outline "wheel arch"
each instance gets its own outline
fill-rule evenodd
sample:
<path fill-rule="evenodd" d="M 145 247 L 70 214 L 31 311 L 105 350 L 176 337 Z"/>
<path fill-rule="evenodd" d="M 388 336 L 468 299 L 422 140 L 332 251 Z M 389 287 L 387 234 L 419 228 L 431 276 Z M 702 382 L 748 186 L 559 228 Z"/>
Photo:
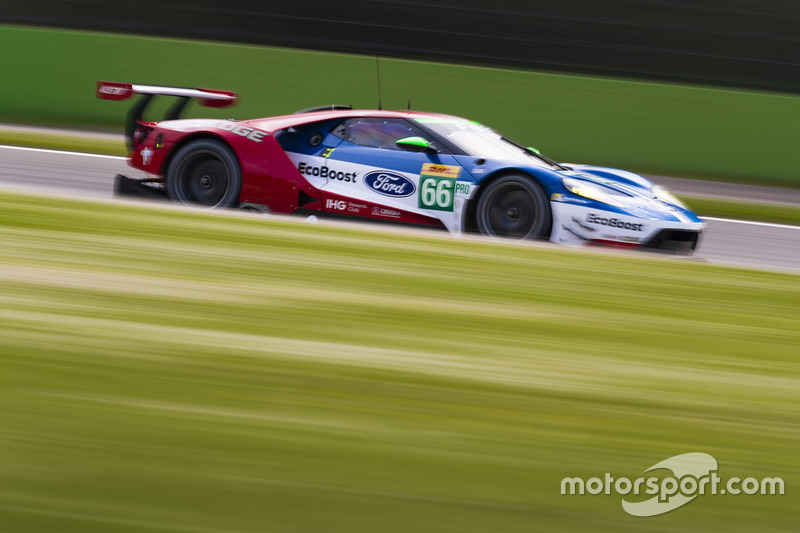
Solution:
<path fill-rule="evenodd" d="M 235 147 L 220 135 L 206 131 L 201 131 L 186 135 L 172 146 L 164 159 L 159 170 L 159 175 L 166 179 L 166 175 L 171 163 L 175 156 L 185 145 L 198 140 L 206 140 L 219 141 L 233 152 L 241 168 L 241 161 L 238 153 Z"/>
<path fill-rule="evenodd" d="M 165 189 L 169 198 L 185 204 L 194 203 L 204 204 L 210 207 L 233 207 L 240 201 L 243 184 L 243 175 L 241 159 L 235 147 L 223 137 L 206 131 L 198 131 L 187 135 L 173 144 L 162 165 L 160 171 L 164 181 Z M 183 165 L 177 158 L 184 152 L 186 157 L 194 157 L 192 147 L 193 143 L 203 143 L 207 146 L 214 146 L 215 158 L 224 164 L 226 158 L 229 163 L 229 171 L 226 175 L 228 185 L 220 198 L 213 204 L 208 204 L 203 200 L 192 200 L 180 196 L 186 192 L 181 192 L 186 182 L 181 179 L 178 183 L 171 179 L 170 174 L 173 165 Z"/>
<path fill-rule="evenodd" d="M 478 188 L 477 194 L 467 202 L 465 211 L 464 226 L 466 232 L 473 233 L 478 233 L 477 218 L 476 214 L 478 205 L 481 197 L 492 183 L 504 177 L 511 175 L 524 175 L 530 178 L 540 186 L 547 194 L 547 187 L 542 181 L 529 171 L 517 168 L 502 168 L 494 172 L 480 181 Z"/>

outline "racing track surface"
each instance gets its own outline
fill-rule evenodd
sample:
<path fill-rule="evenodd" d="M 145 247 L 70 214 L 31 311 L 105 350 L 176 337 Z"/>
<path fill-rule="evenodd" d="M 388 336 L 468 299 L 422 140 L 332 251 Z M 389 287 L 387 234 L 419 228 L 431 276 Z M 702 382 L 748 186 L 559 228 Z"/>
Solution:
<path fill-rule="evenodd" d="M 124 158 L 108 156 L 5 147 L 0 147 L 0 188 L 22 190 L 32 192 L 60 193 L 95 198 L 111 198 L 113 177 L 120 172 L 134 177 L 137 172 L 126 165 Z M 800 272 L 800 227 L 710 219 L 694 258 L 716 263 L 796 272 Z"/>

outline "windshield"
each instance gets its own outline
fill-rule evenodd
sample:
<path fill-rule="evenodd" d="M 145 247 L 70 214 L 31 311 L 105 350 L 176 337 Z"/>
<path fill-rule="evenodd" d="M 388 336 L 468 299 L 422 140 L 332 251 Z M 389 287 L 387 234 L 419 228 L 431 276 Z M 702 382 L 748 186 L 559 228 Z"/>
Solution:
<path fill-rule="evenodd" d="M 560 165 L 505 137 L 488 127 L 475 122 L 453 117 L 444 117 L 440 118 L 419 118 L 414 120 L 439 135 L 445 138 L 460 149 L 467 155 L 488 159 L 516 160 L 528 164 L 535 164 L 546 168 L 561 169 Z"/>

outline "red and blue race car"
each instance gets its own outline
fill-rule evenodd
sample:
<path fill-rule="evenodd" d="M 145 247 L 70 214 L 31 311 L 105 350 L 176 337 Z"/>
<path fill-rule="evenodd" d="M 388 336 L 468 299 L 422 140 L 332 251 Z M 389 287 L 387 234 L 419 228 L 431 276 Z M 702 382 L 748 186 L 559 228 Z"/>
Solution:
<path fill-rule="evenodd" d="M 360 218 L 439 227 L 454 233 L 474 232 L 497 237 L 548 239 L 555 242 L 601 244 L 647 248 L 691 254 L 704 223 L 663 188 L 632 172 L 593 166 L 558 163 L 474 121 L 449 115 L 407 111 L 355 110 L 341 105 L 313 108 L 288 115 L 248 120 L 180 119 L 180 114 L 191 98 L 206 106 L 221 107 L 233 104 L 237 96 L 232 92 L 152 86 L 98 81 L 97 97 L 119 101 L 141 95 L 129 115 L 125 133 L 130 150 L 130 165 L 151 175 L 142 181 L 117 175 L 116 191 L 166 197 L 179 203 L 213 207 L 235 207 L 277 213 Z M 143 121 L 143 111 L 157 94 L 178 98 L 162 122 Z"/>

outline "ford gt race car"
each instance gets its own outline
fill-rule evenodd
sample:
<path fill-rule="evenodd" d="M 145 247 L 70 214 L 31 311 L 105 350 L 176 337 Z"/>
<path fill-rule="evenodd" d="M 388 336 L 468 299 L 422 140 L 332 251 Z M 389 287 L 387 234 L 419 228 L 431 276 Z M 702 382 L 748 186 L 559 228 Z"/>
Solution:
<path fill-rule="evenodd" d="M 467 232 L 510 238 L 548 239 L 555 242 L 639 247 L 689 254 L 694 250 L 704 223 L 663 188 L 632 172 L 595 166 L 557 163 L 475 121 L 448 115 L 406 111 L 356 110 L 342 106 L 317 107 L 288 115 L 249 120 L 179 119 L 181 112 L 192 98 L 202 105 L 220 108 L 234 103 L 236 95 L 232 92 L 151 86 L 98 81 L 97 97 L 118 101 L 142 95 L 129 113 L 126 129 L 130 165 L 147 173 L 149 178 L 137 180 L 117 175 L 116 192 L 166 197 L 176 202 L 211 207 L 236 207 L 273 213 L 339 216 L 439 227 L 456 234 Z M 178 97 L 162 122 L 148 122 L 141 117 L 155 95 Z"/>

